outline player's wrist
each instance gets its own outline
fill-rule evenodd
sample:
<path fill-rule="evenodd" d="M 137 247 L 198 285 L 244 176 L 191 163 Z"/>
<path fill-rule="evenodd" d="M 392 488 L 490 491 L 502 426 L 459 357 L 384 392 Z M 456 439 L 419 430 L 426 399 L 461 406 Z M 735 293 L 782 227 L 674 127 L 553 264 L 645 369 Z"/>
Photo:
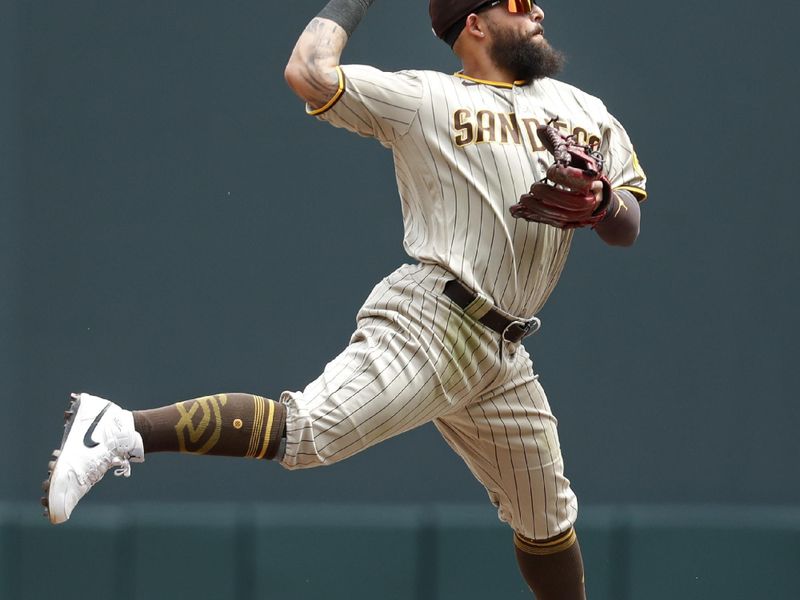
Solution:
<path fill-rule="evenodd" d="M 633 195 L 625 190 L 615 190 L 611 195 L 611 200 L 604 218 L 594 226 L 594 230 L 607 244 L 615 246 L 631 246 L 637 239 L 640 228 L 640 211 L 638 202 Z"/>
<path fill-rule="evenodd" d="M 344 29 L 349 38 L 363 18 L 374 0 L 330 0 L 326 6 L 320 12 L 316 17 L 327 19 L 336 23 Z"/>

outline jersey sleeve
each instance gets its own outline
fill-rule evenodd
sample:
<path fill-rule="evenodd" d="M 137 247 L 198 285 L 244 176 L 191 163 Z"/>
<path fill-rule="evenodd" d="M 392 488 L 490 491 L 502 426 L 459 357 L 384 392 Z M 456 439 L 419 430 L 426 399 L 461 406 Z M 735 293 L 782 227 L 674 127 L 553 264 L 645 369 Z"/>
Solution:
<path fill-rule="evenodd" d="M 617 119 L 609 114 L 609 122 L 604 132 L 603 151 L 606 163 L 605 170 L 613 189 L 622 189 L 632 192 L 640 202 L 647 198 L 646 184 L 647 177 L 640 164 L 635 150 L 626 131 Z"/>
<path fill-rule="evenodd" d="M 315 110 L 306 107 L 307 113 L 332 124 L 367 137 L 374 137 L 385 145 L 389 145 L 397 139 L 407 133 L 416 117 L 424 95 L 423 83 L 420 77 L 412 71 L 405 71 L 393 73 L 381 71 L 372 67 L 360 65 L 337 66 L 339 78 L 339 90 L 327 104 Z"/>

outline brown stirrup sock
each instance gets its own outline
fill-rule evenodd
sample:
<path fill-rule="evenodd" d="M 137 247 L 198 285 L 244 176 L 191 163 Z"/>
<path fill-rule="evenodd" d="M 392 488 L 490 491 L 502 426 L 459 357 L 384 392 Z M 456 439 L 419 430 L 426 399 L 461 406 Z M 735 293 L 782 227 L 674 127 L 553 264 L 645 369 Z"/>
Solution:
<path fill-rule="evenodd" d="M 286 407 L 279 403 L 252 394 L 232 393 L 203 397 L 151 410 L 133 411 L 135 430 L 141 434 L 145 453 L 158 452 L 175 452 L 269 459 L 276 458 L 285 432 Z"/>
<path fill-rule="evenodd" d="M 581 553 L 575 532 L 573 528 L 554 538 L 543 541 L 532 540 L 515 533 L 514 539 L 517 561 L 524 578 L 538 600 L 585 600 L 584 574 Z"/>

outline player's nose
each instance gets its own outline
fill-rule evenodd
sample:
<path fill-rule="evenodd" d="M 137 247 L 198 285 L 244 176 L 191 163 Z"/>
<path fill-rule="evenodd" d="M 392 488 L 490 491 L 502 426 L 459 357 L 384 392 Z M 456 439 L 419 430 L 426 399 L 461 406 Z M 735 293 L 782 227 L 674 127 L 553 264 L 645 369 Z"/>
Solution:
<path fill-rule="evenodd" d="M 532 3 L 532 9 L 530 15 L 531 20 L 535 22 L 541 22 L 544 17 L 544 12 L 542 8 L 536 3 Z"/>

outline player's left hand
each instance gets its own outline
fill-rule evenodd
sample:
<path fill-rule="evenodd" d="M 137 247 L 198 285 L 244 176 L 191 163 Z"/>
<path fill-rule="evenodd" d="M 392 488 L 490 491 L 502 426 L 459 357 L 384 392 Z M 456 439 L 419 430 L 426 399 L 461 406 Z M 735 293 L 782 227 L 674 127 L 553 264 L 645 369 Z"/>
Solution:
<path fill-rule="evenodd" d="M 555 157 L 555 161 L 548 169 L 546 179 L 532 185 L 529 192 L 521 196 L 518 203 L 509 208 L 513 217 L 547 224 L 564 229 L 568 229 L 596 225 L 606 217 L 612 194 L 610 183 L 603 173 L 603 156 L 591 147 L 578 145 L 573 136 L 564 136 L 550 125 L 537 127 L 537 135 L 551 154 Z"/>

